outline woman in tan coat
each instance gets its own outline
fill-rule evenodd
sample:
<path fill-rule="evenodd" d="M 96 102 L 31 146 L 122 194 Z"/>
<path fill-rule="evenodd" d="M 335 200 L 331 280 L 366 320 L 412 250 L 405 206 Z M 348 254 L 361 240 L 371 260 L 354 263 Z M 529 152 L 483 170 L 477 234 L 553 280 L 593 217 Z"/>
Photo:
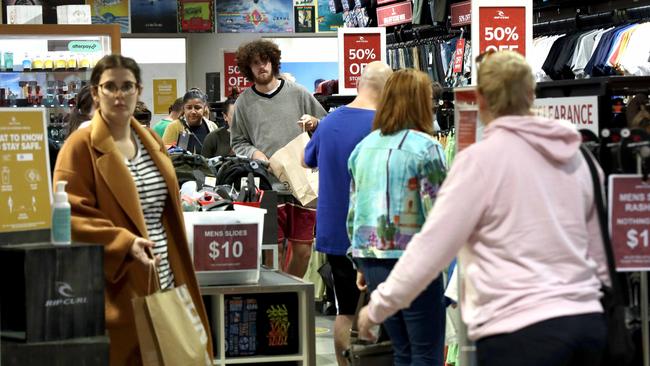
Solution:
<path fill-rule="evenodd" d="M 72 208 L 72 239 L 79 242 L 100 243 L 105 246 L 104 257 L 106 324 L 110 339 L 110 365 L 140 365 L 141 361 L 131 302 L 133 298 L 145 296 L 159 288 L 170 288 L 186 284 L 208 335 L 208 353 L 212 356 L 212 349 L 209 326 L 190 257 L 179 200 L 179 189 L 174 170 L 160 139 L 132 117 L 142 86 L 139 67 L 134 60 L 118 55 L 109 55 L 100 60 L 92 71 L 91 82 L 93 99 L 98 106 L 89 128 L 78 130 L 68 138 L 59 155 L 54 174 L 54 181 L 68 180 L 67 190 Z M 156 266 L 158 280 L 150 290 L 148 282 L 152 264 Z"/>

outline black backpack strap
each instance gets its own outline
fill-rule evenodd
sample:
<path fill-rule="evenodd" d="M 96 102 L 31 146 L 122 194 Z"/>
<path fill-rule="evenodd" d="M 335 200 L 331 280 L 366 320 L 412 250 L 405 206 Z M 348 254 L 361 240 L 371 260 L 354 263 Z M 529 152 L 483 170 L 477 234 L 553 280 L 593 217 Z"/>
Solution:
<path fill-rule="evenodd" d="M 604 200 L 601 181 L 593 157 L 586 147 L 581 146 L 580 149 L 588 166 L 591 173 L 595 202 L 600 229 L 602 234 L 602 238 L 606 255 L 610 278 L 612 283 L 612 288 L 615 299 L 620 303 L 623 303 L 622 293 L 621 278 L 616 271 L 614 256 L 608 225 L 607 213 Z"/>

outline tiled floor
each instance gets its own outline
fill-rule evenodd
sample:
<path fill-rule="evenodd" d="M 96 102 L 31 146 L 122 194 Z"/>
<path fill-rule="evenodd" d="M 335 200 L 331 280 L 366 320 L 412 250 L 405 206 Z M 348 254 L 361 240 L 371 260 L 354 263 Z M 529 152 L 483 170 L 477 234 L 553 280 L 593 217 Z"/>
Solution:
<path fill-rule="evenodd" d="M 334 348 L 333 337 L 333 332 L 334 316 L 324 316 L 320 314 L 316 316 L 316 366 L 337 366 Z"/>

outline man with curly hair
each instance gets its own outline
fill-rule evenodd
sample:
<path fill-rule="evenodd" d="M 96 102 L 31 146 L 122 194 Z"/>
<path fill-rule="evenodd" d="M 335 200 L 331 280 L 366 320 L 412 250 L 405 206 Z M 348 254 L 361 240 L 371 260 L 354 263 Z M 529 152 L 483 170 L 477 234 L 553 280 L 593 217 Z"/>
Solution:
<path fill-rule="evenodd" d="M 236 154 L 264 161 L 299 135 L 304 129 L 310 132 L 315 130 L 320 119 L 327 114 L 315 98 L 303 87 L 293 82 L 280 77 L 280 65 L 281 51 L 275 43 L 261 39 L 239 46 L 236 56 L 240 72 L 254 84 L 242 93 L 237 100 L 231 128 L 231 145 Z M 315 210 L 301 206 L 292 196 L 278 206 L 278 240 L 282 244 L 286 238 L 291 254 L 286 271 L 301 278 L 306 271 L 311 252 L 311 245 L 313 241 L 315 221 Z"/>

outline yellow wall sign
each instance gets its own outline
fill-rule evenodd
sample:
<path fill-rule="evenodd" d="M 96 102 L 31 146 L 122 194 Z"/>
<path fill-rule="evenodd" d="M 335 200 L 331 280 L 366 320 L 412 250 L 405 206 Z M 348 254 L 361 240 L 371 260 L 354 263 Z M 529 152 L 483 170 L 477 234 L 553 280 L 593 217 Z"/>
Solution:
<path fill-rule="evenodd" d="M 45 110 L 30 108 L 14 108 L 0 110 L 0 213 L 0 234 L 40 230 L 49 230 L 51 222 L 51 182 L 49 164 L 48 143 L 46 129 Z M 15 243 L 26 241 L 18 239 L 9 241 Z M 6 243 L 6 235 L 0 235 L 4 239 L 2 244 Z"/>
<path fill-rule="evenodd" d="M 169 107 L 172 105 L 177 98 L 177 83 L 176 79 L 153 79 L 153 92 L 154 114 L 168 114 Z"/>

